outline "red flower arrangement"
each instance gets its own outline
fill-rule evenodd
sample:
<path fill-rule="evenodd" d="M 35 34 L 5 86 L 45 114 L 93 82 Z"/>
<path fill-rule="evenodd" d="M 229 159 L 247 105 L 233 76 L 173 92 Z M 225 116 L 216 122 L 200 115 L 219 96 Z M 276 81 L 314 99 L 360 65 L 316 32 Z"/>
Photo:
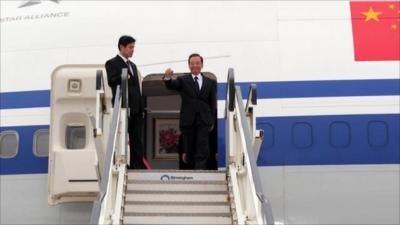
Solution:
<path fill-rule="evenodd" d="M 176 147 L 179 141 L 179 135 L 175 128 L 168 128 L 170 129 L 162 130 L 161 130 L 159 134 L 159 138 L 160 146 L 166 150 L 168 152 L 169 152 L 174 148 Z"/>

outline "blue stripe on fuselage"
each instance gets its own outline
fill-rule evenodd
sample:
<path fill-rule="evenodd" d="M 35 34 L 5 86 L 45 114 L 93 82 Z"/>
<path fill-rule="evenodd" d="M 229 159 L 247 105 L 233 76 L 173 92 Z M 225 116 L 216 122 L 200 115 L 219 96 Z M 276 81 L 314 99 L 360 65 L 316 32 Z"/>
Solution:
<path fill-rule="evenodd" d="M 400 95 L 400 79 L 369 79 L 367 80 L 330 80 L 308 81 L 287 81 L 265 82 L 239 82 L 235 84 L 241 87 L 243 98 L 247 98 L 250 85 L 253 83 L 257 85 L 257 98 L 293 98 L 316 97 L 328 97 L 351 96 L 377 96 L 396 95 Z M 226 91 L 226 83 L 218 83 L 218 99 L 220 100 L 225 99 Z"/>
<path fill-rule="evenodd" d="M 367 164 L 400 164 L 400 114 L 381 114 L 379 115 L 357 115 L 311 116 L 271 117 L 263 117 L 257 118 L 257 129 L 264 129 L 264 138 L 258 158 L 258 166 L 332 165 Z M 219 152 L 218 156 L 219 166 L 224 168 L 225 162 L 224 120 L 220 119 L 218 122 L 218 148 Z"/>
<path fill-rule="evenodd" d="M 400 164 L 400 142 L 399 138 L 400 114 L 378 114 L 376 115 L 348 115 L 269 117 L 263 117 L 257 118 L 257 129 L 265 130 L 265 135 L 258 160 L 258 166 L 307 165 L 340 165 L 363 164 Z M 48 157 L 39 158 L 34 155 L 32 151 L 33 135 L 36 130 L 49 128 L 47 126 L 25 126 L 21 127 L 2 127 L 0 131 L 9 130 L 16 130 L 20 136 L 20 146 L 18 155 L 11 159 L 0 159 L 0 174 L 14 174 L 47 173 Z M 225 166 L 225 142 L 224 119 L 218 119 L 218 158 L 220 168 Z"/>
<path fill-rule="evenodd" d="M 314 81 L 287 81 L 265 82 L 239 82 L 235 84 L 240 86 L 243 94 L 243 98 L 247 98 L 249 87 L 251 83 L 255 83 L 257 86 L 258 98 L 291 98 L 314 97 L 354 96 L 375 96 L 396 95 L 400 95 L 400 79 L 370 79 L 368 80 L 336 80 Z M 0 109 L 13 109 L 22 108 L 45 107 L 50 106 L 50 90 L 39 90 L 37 91 L 10 92 L 0 93 Z M 226 93 L 226 83 L 218 83 L 218 100 L 224 100 Z"/>
<path fill-rule="evenodd" d="M 48 90 L 40 90 L 36 91 L 32 91 L 14 92 L 0 93 L 0 109 L 9 109 L 26 108 L 45 107 L 49 107 L 50 105 L 50 91 Z"/>
<path fill-rule="evenodd" d="M 40 129 L 47 129 L 50 127 L 47 125 L 40 125 L 38 126 L 29 126 L 7 127 L 0 127 L 0 132 L 8 130 L 16 131 L 19 136 L 19 146 L 17 155 L 13 158 L 8 159 L 4 159 L 0 158 L 0 174 L 28 174 L 43 173 L 47 173 L 48 163 L 48 157 L 38 157 L 34 155 L 33 150 L 33 137 L 35 132 Z"/>

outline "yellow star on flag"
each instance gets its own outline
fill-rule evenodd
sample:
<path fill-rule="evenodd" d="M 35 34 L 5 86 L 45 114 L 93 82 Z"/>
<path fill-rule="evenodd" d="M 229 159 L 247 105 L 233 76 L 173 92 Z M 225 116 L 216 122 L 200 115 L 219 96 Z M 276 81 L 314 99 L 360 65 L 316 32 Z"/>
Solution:
<path fill-rule="evenodd" d="M 379 21 L 379 20 L 378 16 L 382 14 L 382 12 L 376 12 L 371 8 L 373 7 L 370 7 L 368 12 L 362 12 L 363 15 L 366 16 L 365 22 L 366 21 L 373 20 L 378 21 Z"/>

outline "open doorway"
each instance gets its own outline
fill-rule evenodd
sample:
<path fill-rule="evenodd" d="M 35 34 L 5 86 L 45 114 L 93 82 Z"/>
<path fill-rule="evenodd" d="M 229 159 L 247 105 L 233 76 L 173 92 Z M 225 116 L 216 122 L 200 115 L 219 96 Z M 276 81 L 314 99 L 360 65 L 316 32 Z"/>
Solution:
<path fill-rule="evenodd" d="M 158 74 L 150 74 L 144 77 L 142 84 L 142 94 L 145 100 L 146 109 L 145 107 L 145 138 L 144 143 L 146 151 L 145 156 L 153 169 L 185 169 L 185 164 L 182 162 L 181 157 L 183 150 L 180 143 L 180 135 L 179 122 L 181 99 L 178 92 L 167 89 L 162 79 L 165 74 L 162 73 Z M 208 169 L 217 169 L 217 162 L 216 158 L 217 148 L 217 133 L 218 129 L 217 124 L 217 118 L 215 118 L 215 127 L 211 133 L 210 131 L 210 156 Z M 204 76 L 216 81 L 216 76 L 209 72 L 203 72 Z M 173 76 L 180 76 L 185 75 L 182 73 L 178 73 Z"/>

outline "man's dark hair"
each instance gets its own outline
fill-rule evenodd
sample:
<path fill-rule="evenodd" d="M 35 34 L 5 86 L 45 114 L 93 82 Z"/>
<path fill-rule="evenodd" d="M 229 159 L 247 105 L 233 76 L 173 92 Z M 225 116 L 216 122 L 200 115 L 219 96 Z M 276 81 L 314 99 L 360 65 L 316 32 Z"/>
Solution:
<path fill-rule="evenodd" d="M 194 53 L 190 55 L 188 59 L 188 64 L 190 64 L 190 59 L 193 57 L 200 57 L 202 65 L 203 63 L 203 58 L 200 54 L 196 53 Z"/>
<path fill-rule="evenodd" d="M 135 43 L 136 40 L 132 37 L 132 36 L 124 35 L 120 37 L 118 43 L 118 48 L 120 51 L 120 47 L 121 45 L 125 47 L 129 44 L 131 43 Z"/>

